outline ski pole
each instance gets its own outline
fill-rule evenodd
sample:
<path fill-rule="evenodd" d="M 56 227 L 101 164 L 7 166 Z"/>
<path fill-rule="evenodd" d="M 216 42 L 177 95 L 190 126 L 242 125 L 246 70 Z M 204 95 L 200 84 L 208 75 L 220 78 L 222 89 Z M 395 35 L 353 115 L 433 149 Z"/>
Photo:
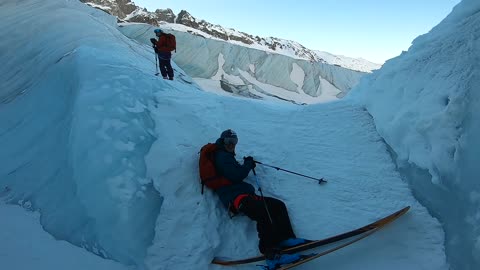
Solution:
<path fill-rule="evenodd" d="M 262 200 L 264 203 L 265 208 L 269 219 L 272 225 L 273 225 L 273 221 L 270 214 L 267 204 L 264 197 L 263 192 L 259 183 L 258 178 L 256 174 L 254 167 L 252 170 L 254 174 L 256 182 L 257 183 L 258 189 L 261 195 Z"/>
<path fill-rule="evenodd" d="M 255 163 L 260 164 L 264 166 L 273 168 L 277 170 L 281 170 L 289 173 L 301 176 L 307 178 L 312 179 L 318 181 L 319 184 L 328 182 L 323 178 L 316 178 L 291 171 L 274 166 L 266 164 L 263 163 L 258 161 L 254 160 Z"/>
<path fill-rule="evenodd" d="M 157 63 L 158 59 L 157 61 L 158 56 L 156 52 L 155 55 L 155 61 L 156 71 L 155 75 L 158 76 L 159 72 L 158 71 L 158 61 Z"/>

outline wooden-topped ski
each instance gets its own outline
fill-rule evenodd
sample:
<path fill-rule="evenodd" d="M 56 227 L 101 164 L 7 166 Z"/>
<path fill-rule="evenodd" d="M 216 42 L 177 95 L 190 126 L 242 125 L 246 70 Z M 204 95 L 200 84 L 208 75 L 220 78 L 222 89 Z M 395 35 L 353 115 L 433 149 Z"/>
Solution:
<path fill-rule="evenodd" d="M 373 232 L 391 222 L 407 212 L 411 208 L 408 206 L 374 222 L 364 226 L 351 231 L 340 234 L 320 240 L 316 240 L 308 243 L 283 250 L 282 253 L 295 253 L 304 251 L 318 247 L 326 245 L 352 237 L 363 234 L 367 232 Z M 265 260 L 265 255 L 260 255 L 258 256 L 244 259 L 236 260 L 231 260 L 218 257 L 215 257 L 212 261 L 213 264 L 228 266 L 251 263 L 260 261 Z M 351 241 L 346 243 L 346 244 L 355 242 L 365 237 L 371 233 L 369 233 Z M 314 259 L 314 256 L 303 261 Z M 328 250 L 324 251 L 329 253 L 333 251 Z M 289 269 L 287 268 L 280 268 L 283 269 Z M 325 252 L 319 253 L 321 254 Z"/>
<path fill-rule="evenodd" d="M 355 238 L 354 239 L 334 247 L 326 250 L 319 253 L 310 255 L 306 258 L 296 262 L 289 264 L 284 265 L 274 269 L 277 270 L 287 270 L 300 265 L 328 254 L 337 250 L 343 248 L 352 244 L 367 237 L 368 236 L 379 230 L 382 226 L 366 232 L 362 235 Z"/>

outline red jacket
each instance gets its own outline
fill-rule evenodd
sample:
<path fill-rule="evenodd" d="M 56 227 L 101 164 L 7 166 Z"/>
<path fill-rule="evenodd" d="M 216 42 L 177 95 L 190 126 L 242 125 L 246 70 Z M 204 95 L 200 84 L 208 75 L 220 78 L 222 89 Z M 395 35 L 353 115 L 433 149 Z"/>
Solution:
<path fill-rule="evenodd" d="M 166 36 L 167 35 L 163 34 L 159 37 L 159 39 L 156 44 L 156 49 L 157 47 L 158 52 L 170 52 L 171 50 L 170 48 L 166 47 Z"/>

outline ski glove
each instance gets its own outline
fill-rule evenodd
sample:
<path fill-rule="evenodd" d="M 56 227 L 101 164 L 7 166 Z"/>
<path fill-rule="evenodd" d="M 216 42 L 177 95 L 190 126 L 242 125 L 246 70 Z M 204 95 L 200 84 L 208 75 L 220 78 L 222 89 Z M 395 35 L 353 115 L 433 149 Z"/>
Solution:
<path fill-rule="evenodd" d="M 155 38 L 151 38 L 150 40 L 153 45 L 156 45 L 156 41 L 157 42 Z"/>
<path fill-rule="evenodd" d="M 250 169 L 254 169 L 256 166 L 255 162 L 254 161 L 253 157 L 249 156 L 248 157 L 244 157 L 244 165 L 248 166 Z"/>

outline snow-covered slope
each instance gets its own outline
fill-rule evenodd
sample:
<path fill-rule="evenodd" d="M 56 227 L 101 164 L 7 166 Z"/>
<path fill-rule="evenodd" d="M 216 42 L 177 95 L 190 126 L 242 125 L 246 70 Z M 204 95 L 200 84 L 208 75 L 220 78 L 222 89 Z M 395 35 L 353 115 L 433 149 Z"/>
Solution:
<path fill-rule="evenodd" d="M 348 69 L 356 70 L 364 72 L 370 72 L 374 70 L 380 69 L 381 65 L 377 64 L 361 58 L 355 58 L 339 55 L 335 55 L 327 52 L 315 50 L 314 52 L 327 63 L 347 68 Z"/>
<path fill-rule="evenodd" d="M 65 241 L 57 240 L 50 234 L 44 231 L 39 221 L 39 212 L 32 212 L 27 209 L 17 205 L 5 205 L 0 201 L 0 236 L 0 258 L 2 270 L 47 270 L 58 269 L 81 270 L 89 269 L 90 270 L 127 270 L 129 268 L 119 263 L 109 260 L 105 260 L 91 253 L 80 247 L 76 247 Z M 0 200 L 4 198 L 1 196 L 7 193 L 3 191 L 0 194 Z"/>

